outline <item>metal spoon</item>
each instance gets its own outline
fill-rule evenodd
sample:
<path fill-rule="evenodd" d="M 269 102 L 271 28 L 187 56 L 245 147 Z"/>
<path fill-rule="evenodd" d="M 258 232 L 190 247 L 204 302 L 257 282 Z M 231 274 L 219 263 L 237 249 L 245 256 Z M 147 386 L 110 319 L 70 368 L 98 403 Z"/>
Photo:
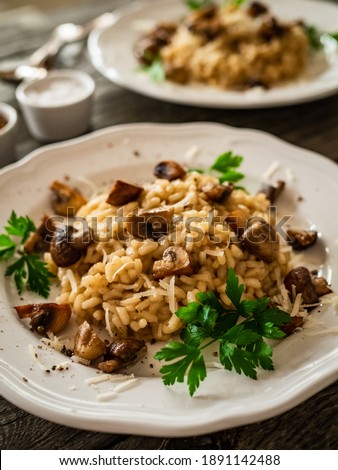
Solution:
<path fill-rule="evenodd" d="M 70 23 L 61 24 L 54 29 L 49 40 L 29 57 L 26 64 L 21 64 L 15 67 L 0 70 L 0 79 L 17 83 L 23 80 L 30 80 L 43 77 L 47 75 L 47 71 L 53 67 L 57 56 L 65 45 L 82 40 L 88 37 L 89 33 L 96 28 L 103 28 L 113 23 L 114 17 L 113 13 L 105 13 L 82 25 Z"/>

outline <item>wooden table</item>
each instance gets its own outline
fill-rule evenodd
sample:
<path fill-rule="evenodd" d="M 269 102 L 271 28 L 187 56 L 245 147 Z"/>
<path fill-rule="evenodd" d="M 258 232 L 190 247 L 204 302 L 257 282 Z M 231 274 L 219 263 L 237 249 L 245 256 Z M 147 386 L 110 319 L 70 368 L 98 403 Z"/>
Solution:
<path fill-rule="evenodd" d="M 259 423 L 192 438 L 168 439 L 88 432 L 57 425 L 34 416 L 19 409 L 1 398 L 1 425 L 0 448 L 5 449 L 204 449 L 257 449 L 338 449 L 338 381 L 299 406 L 279 416 Z M 240 127 L 250 127 L 270 132 L 289 142 L 320 153 L 338 163 L 338 95 L 311 103 L 290 107 L 255 110 L 220 110 L 197 108 L 166 103 L 143 97 L 114 85 L 98 74 L 91 65 L 85 47 L 75 60 L 69 64 L 70 50 L 64 52 L 60 66 L 70 66 L 87 71 L 95 78 L 97 89 L 92 124 L 93 130 L 116 124 L 147 121 L 172 123 L 195 121 L 214 121 Z M 33 11 L 27 10 L 24 14 L 33 18 L 31 26 L 24 25 L 17 16 L 13 24 L 6 18 L 0 19 L 0 60 L 27 55 L 42 43 L 48 36 L 51 29 L 58 24 L 66 21 L 83 22 L 105 11 L 126 3 L 126 0 L 85 0 L 81 8 L 68 6 L 40 19 Z M 41 145 L 30 136 L 20 115 L 17 155 L 19 159 Z M 0 83 L 0 100 L 17 107 L 14 94 L 14 86 L 6 83 Z"/>

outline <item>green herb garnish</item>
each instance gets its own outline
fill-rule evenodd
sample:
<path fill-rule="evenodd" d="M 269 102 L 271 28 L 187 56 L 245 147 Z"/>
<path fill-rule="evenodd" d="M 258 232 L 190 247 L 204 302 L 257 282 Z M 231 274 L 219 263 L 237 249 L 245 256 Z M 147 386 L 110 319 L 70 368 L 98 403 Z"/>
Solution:
<path fill-rule="evenodd" d="M 227 309 L 220 301 L 214 292 L 201 292 L 197 294 L 197 302 L 192 302 L 178 310 L 176 314 L 186 325 L 179 336 L 183 342 L 172 341 L 154 355 L 156 359 L 172 363 L 163 366 L 160 370 L 165 385 L 171 385 L 177 382 L 183 383 L 186 379 L 191 397 L 207 375 L 203 351 L 209 345 L 217 342 L 219 349 L 219 359 L 224 368 L 230 371 L 234 369 L 239 374 L 243 374 L 253 379 L 257 379 L 257 367 L 267 370 L 273 370 L 272 349 L 263 338 L 276 339 L 282 339 L 286 334 L 279 328 L 291 320 L 290 315 L 277 307 L 271 307 L 269 298 L 265 297 L 253 300 L 241 300 L 245 285 L 240 285 L 234 270 L 230 269 L 227 276 L 226 293 L 233 305 L 234 309 Z"/>
<path fill-rule="evenodd" d="M 315 26 L 306 24 L 302 27 L 304 27 L 304 31 L 308 39 L 311 48 L 318 51 L 318 50 L 322 49 L 323 46 L 321 40 L 321 35 Z"/>
<path fill-rule="evenodd" d="M 211 3 L 211 0 L 186 0 L 185 2 L 187 6 L 190 10 L 197 10 L 202 8 L 206 6 Z"/>
<path fill-rule="evenodd" d="M 40 260 L 38 255 L 25 252 L 24 245 L 31 232 L 35 232 L 36 228 L 34 222 L 28 217 L 18 217 L 13 210 L 5 228 L 7 234 L 0 234 L 0 261 L 5 261 L 15 256 L 17 259 L 14 263 L 8 266 L 4 276 L 13 276 L 19 295 L 26 288 L 40 295 L 46 299 L 50 291 L 50 278 L 55 276 L 49 272 L 44 262 Z M 17 243 L 13 237 L 19 239 Z"/>
<path fill-rule="evenodd" d="M 165 71 L 163 63 L 159 57 L 155 59 L 154 59 L 150 65 L 148 66 L 144 66 L 140 69 L 148 74 L 152 81 L 159 83 L 164 82 L 165 80 Z"/>
<path fill-rule="evenodd" d="M 232 151 L 228 151 L 218 156 L 212 166 L 205 170 L 192 168 L 188 171 L 196 171 L 202 174 L 212 174 L 216 173 L 220 183 L 226 182 L 230 182 L 234 183 L 239 181 L 244 178 L 244 174 L 241 173 L 236 170 L 241 164 L 243 160 L 243 156 L 235 155 Z"/>

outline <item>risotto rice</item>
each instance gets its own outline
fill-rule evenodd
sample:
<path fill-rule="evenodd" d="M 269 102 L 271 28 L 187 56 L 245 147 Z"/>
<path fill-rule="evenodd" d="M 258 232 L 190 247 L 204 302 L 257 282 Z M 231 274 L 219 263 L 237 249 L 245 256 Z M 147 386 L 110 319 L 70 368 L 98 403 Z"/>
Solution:
<path fill-rule="evenodd" d="M 203 189 L 208 185 L 218 184 L 218 179 L 210 175 L 188 172 L 183 177 L 170 181 L 158 178 L 144 186 L 142 194 L 137 200 L 117 207 L 107 203 L 107 193 L 92 198 L 78 210 L 77 217 L 85 219 L 95 234 L 96 241 L 89 246 L 85 255 L 69 268 L 56 267 L 49 252 L 44 255 L 49 269 L 57 275 L 61 284 L 61 293 L 57 299 L 58 303 L 69 303 L 79 323 L 85 321 L 104 326 L 111 337 L 119 336 L 123 338 L 132 335 L 147 340 L 155 339 L 166 340 L 182 328 L 182 321 L 174 314 L 179 307 L 195 300 L 198 292 L 215 291 L 226 306 L 231 304 L 225 293 L 226 276 L 229 268 L 234 268 L 240 282 L 245 285 L 245 299 L 258 298 L 277 294 L 282 281 L 290 269 L 290 248 L 279 244 L 277 255 L 273 262 L 266 262 L 247 251 L 240 242 L 225 219 L 232 211 L 239 211 L 247 217 L 260 217 L 268 221 L 269 200 L 261 193 L 250 195 L 242 189 L 235 189 L 223 203 L 211 201 Z M 169 210 L 172 216 L 169 232 L 159 237 L 139 239 L 127 230 L 128 216 L 138 210 L 160 210 Z M 170 246 L 180 247 L 188 254 L 194 268 L 192 274 L 176 273 L 157 279 L 153 274 L 154 262 L 161 260 L 164 252 Z"/>

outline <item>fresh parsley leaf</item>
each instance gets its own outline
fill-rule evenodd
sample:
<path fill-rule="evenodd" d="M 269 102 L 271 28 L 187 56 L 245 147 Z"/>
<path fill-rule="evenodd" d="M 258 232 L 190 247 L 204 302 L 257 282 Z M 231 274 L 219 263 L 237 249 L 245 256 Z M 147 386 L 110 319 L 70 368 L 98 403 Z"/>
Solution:
<path fill-rule="evenodd" d="M 263 338 L 281 339 L 286 335 L 279 327 L 292 320 L 290 315 L 276 307 L 272 307 L 270 299 L 266 297 L 250 300 L 242 299 L 244 291 L 244 285 L 240 284 L 233 268 L 228 270 L 226 282 L 226 293 L 233 305 L 234 310 L 224 306 L 214 292 L 201 292 L 197 294 L 197 302 L 192 302 L 177 311 L 177 315 L 186 323 L 186 327 L 181 331 L 180 336 L 183 343 L 173 341 L 169 343 L 155 355 L 156 359 L 163 360 L 170 363 L 162 367 L 160 371 L 163 376 L 163 382 L 167 385 L 171 385 L 177 382 L 182 382 L 186 379 L 190 394 L 194 394 L 200 383 L 206 376 L 206 370 L 203 355 L 203 350 L 212 343 L 219 342 L 219 355 L 221 364 L 230 371 L 234 369 L 238 373 L 256 379 L 258 366 L 268 370 L 273 370 L 272 349 Z"/>
<path fill-rule="evenodd" d="M 187 6 L 190 10 L 196 10 L 200 9 L 204 7 L 210 3 L 210 0 L 186 0 L 185 2 Z"/>
<path fill-rule="evenodd" d="M 0 236 L 0 260 L 5 260 L 13 256 L 15 251 L 16 244 L 12 241 L 8 235 L 2 234 Z"/>
<path fill-rule="evenodd" d="M 240 173 L 235 169 L 239 167 L 243 160 L 243 156 L 235 155 L 232 151 L 228 151 L 218 156 L 212 166 L 206 170 L 193 168 L 189 169 L 189 171 L 194 171 L 198 172 L 202 174 L 212 174 L 219 173 L 218 179 L 220 183 L 227 182 L 235 183 L 239 181 L 244 178 L 244 174 Z M 237 187 L 237 188 L 245 189 L 241 187 Z"/>
<path fill-rule="evenodd" d="M 200 311 L 202 307 L 200 306 L 202 305 L 197 302 L 191 302 L 186 306 L 182 307 L 178 310 L 177 310 L 176 314 L 183 322 L 187 323 L 191 323 L 198 319 L 199 310 Z"/>
<path fill-rule="evenodd" d="M 246 1 L 247 0 L 230 0 L 230 3 L 238 7 L 242 6 Z"/>
<path fill-rule="evenodd" d="M 9 235 L 21 237 L 21 243 L 24 243 L 27 239 L 30 233 L 36 231 L 35 223 L 28 217 L 17 216 L 14 210 L 13 210 L 8 220 L 8 224 L 5 229 Z"/>
<path fill-rule="evenodd" d="M 23 247 L 31 232 L 35 232 L 36 228 L 34 222 L 28 217 L 18 216 L 13 210 L 5 227 L 7 234 L 0 234 L 0 261 L 7 260 L 16 255 L 18 259 L 6 268 L 5 276 L 13 276 L 18 293 L 21 294 L 26 288 L 46 298 L 47 298 L 49 293 L 51 283 L 50 278 L 55 276 L 48 271 L 46 263 L 40 260 L 38 256 L 34 254 L 28 254 Z M 11 237 L 20 238 L 19 242 L 14 241 Z"/>
<path fill-rule="evenodd" d="M 50 290 L 50 284 L 51 286 L 50 278 L 55 277 L 52 273 L 49 272 L 46 266 L 46 263 L 40 260 L 38 256 L 33 254 L 29 254 L 25 256 L 25 259 L 28 271 L 28 286 L 30 290 L 37 293 L 46 299 L 48 297 Z"/>
<path fill-rule="evenodd" d="M 187 327 L 182 330 L 180 334 L 180 337 L 183 342 L 191 346 L 198 347 L 202 344 L 203 341 L 209 337 L 208 332 L 200 327 L 194 324 L 188 324 Z"/>
<path fill-rule="evenodd" d="M 232 151 L 227 151 L 229 152 L 224 153 L 217 157 L 216 161 L 214 163 L 211 167 L 211 169 L 219 171 L 219 172 L 223 173 L 227 172 L 230 168 L 235 168 L 239 167 L 243 160 L 243 156 L 234 155 Z"/>
<path fill-rule="evenodd" d="M 338 32 L 334 32 L 336 33 L 325 33 L 327 34 L 338 43 Z"/>
<path fill-rule="evenodd" d="M 321 40 L 321 35 L 315 26 L 313 25 L 304 24 L 303 27 L 305 33 L 308 39 L 311 48 L 318 51 L 318 50 L 322 49 L 323 46 Z"/>
<path fill-rule="evenodd" d="M 184 343 L 180 343 L 172 341 L 155 355 L 155 359 L 169 361 L 180 358 L 178 361 L 163 366 L 160 370 L 165 385 L 171 385 L 177 382 L 183 383 L 187 370 L 189 369 L 187 378 L 190 395 L 192 396 L 201 383 L 206 377 L 206 368 L 203 356 L 199 348 L 197 348 Z"/>
<path fill-rule="evenodd" d="M 14 280 L 19 294 L 23 293 L 22 292 L 26 287 L 28 283 L 28 272 L 26 266 L 25 260 L 22 256 L 21 258 L 9 266 L 8 265 L 7 269 L 5 273 L 5 276 L 9 276 L 14 275 Z"/>
<path fill-rule="evenodd" d="M 156 58 L 149 66 L 142 67 L 142 70 L 146 72 L 148 74 L 152 81 L 159 83 L 164 82 L 165 80 L 165 71 L 163 63 L 160 58 Z"/>
<path fill-rule="evenodd" d="M 223 306 L 217 297 L 214 291 L 208 291 L 206 292 L 201 292 L 197 293 L 197 299 L 202 306 L 210 306 L 220 314 L 224 312 L 224 308 Z"/>
<path fill-rule="evenodd" d="M 230 170 L 226 172 L 222 174 L 223 175 L 219 177 L 219 182 L 221 183 L 226 182 L 230 182 L 234 183 L 239 181 L 244 178 L 244 174 L 241 173 L 233 170 Z"/>
<path fill-rule="evenodd" d="M 252 353 L 253 362 L 258 366 L 262 367 L 265 370 L 274 370 L 274 366 L 273 364 L 272 357 L 273 351 L 271 347 L 261 338 L 261 339 L 257 341 L 253 344 L 249 345 L 246 349 L 251 351 Z"/>
<path fill-rule="evenodd" d="M 239 309 L 241 301 L 241 298 L 243 294 L 244 290 L 244 285 L 239 285 L 239 281 L 237 277 L 233 268 L 230 268 L 227 275 L 226 290 L 226 294 L 231 301 L 235 308 Z"/>
<path fill-rule="evenodd" d="M 253 379 L 257 378 L 256 366 L 253 360 L 253 354 L 249 351 L 239 348 L 234 344 L 220 340 L 220 345 L 219 353 L 220 357 L 220 362 L 226 369 L 231 371 L 234 368 L 238 374 L 243 373 Z"/>

